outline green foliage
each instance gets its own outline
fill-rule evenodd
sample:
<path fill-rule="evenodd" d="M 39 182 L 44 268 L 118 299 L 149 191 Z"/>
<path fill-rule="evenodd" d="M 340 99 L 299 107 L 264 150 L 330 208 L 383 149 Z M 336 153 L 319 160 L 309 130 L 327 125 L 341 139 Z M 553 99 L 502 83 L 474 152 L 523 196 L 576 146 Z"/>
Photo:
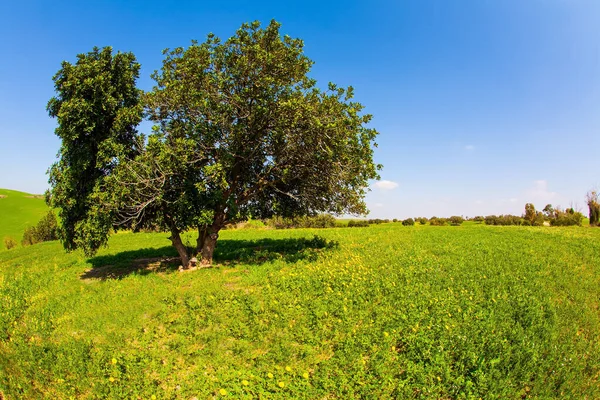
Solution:
<path fill-rule="evenodd" d="M 429 224 L 432 226 L 443 226 L 447 224 L 448 220 L 444 218 L 440 218 L 433 216 L 435 217 L 430 218 L 429 220 Z"/>
<path fill-rule="evenodd" d="M 35 227 L 29 227 L 25 230 L 22 241 L 22 246 L 27 246 L 46 241 L 58 240 L 59 234 L 59 227 L 55 213 L 51 209 L 38 223 Z"/>
<path fill-rule="evenodd" d="M 472 221 L 479 223 L 485 222 L 483 221 L 485 220 L 483 216 L 477 216 L 472 218 Z"/>
<path fill-rule="evenodd" d="M 347 226 L 350 227 L 367 227 L 370 225 L 368 220 L 350 220 Z"/>
<path fill-rule="evenodd" d="M 531 225 L 529 221 L 524 219 L 521 217 L 513 215 L 502 215 L 498 216 L 494 215 L 489 215 L 484 218 L 485 225 L 498 225 L 502 226 L 515 225 L 526 225 L 530 226 Z"/>
<path fill-rule="evenodd" d="M 6 236 L 8 237 L 4 237 L 4 247 L 8 250 L 9 250 L 17 246 L 17 242 L 13 238 Z"/>
<path fill-rule="evenodd" d="M 36 195 L 5 189 L 0 189 L 0 238 L 8 237 L 13 238 L 19 238 L 23 235 L 25 228 L 36 224 L 39 220 L 48 210 L 48 208 L 44 201 L 43 196 Z M 0 241 L 0 250 L 5 249 L 4 241 Z"/>
<path fill-rule="evenodd" d="M 426 225 L 428 221 L 428 219 L 424 217 L 419 217 L 415 219 L 417 220 L 415 221 L 419 222 L 420 225 Z"/>
<path fill-rule="evenodd" d="M 199 253 L 203 263 L 210 264 L 219 231 L 226 225 L 251 218 L 264 219 L 276 216 L 287 218 L 318 213 L 363 214 L 367 212 L 364 198 L 370 179 L 376 179 L 379 166 L 372 161 L 377 131 L 367 126 L 373 117 L 363 113 L 363 105 L 353 100 L 353 87 L 343 88 L 331 83 L 322 91 L 308 75 L 313 62 L 304 55 L 302 40 L 280 35 L 280 24 L 274 21 L 263 29 L 258 22 L 242 25 L 233 36 L 223 42 L 211 33 L 203 43 L 194 42 L 186 49 L 180 47 L 166 51 L 161 70 L 151 75 L 157 84 L 145 97 L 147 115 L 156 124 L 145 145 L 141 145 L 136 154 L 118 165 L 116 171 L 108 179 L 111 195 L 98 201 L 116 212 L 119 223 L 137 228 L 157 223 L 163 231 L 168 231 L 184 265 L 191 255 Z M 101 219 L 87 241 L 102 244 L 106 239 L 106 220 Z M 182 244 L 181 234 L 190 229 L 197 229 L 196 249 L 191 252 Z"/>
<path fill-rule="evenodd" d="M 415 225 L 415 221 L 411 218 L 410 218 L 403 220 L 402 223 L 403 226 L 413 226 Z"/>
<path fill-rule="evenodd" d="M 78 55 L 75 65 L 64 60 L 60 69 L 53 78 L 56 94 L 47 104 L 48 115 L 57 119 L 58 126 L 54 133 L 62 140 L 58 156 L 59 160 L 49 168 L 49 181 L 51 188 L 47 193 L 47 203 L 58 210 L 61 221 L 60 238 L 66 250 L 81 248 L 88 254 L 93 254 L 101 246 L 106 244 L 108 232 L 113 228 L 113 210 L 104 206 L 115 192 L 106 186 L 105 180 L 112 172 L 122 157 L 132 155 L 138 143 L 136 127 L 141 121 L 142 107 L 140 101 L 141 91 L 135 87 L 140 67 L 132 53 L 113 53 L 111 47 L 95 48 L 90 52 Z"/>
<path fill-rule="evenodd" d="M 464 222 L 464 218 L 460 216 L 451 216 L 448 220 L 449 224 L 453 226 L 459 226 Z"/>
<path fill-rule="evenodd" d="M 525 213 L 523 216 L 523 220 L 527 226 L 543 226 L 545 219 L 543 212 L 537 212 L 534 205 L 531 203 L 527 203 L 525 206 Z M 550 205 L 546 205 L 545 209 Z"/>
<path fill-rule="evenodd" d="M 102 249 L 96 258 L 86 259 L 79 252 L 64 254 L 56 241 L 0 253 L 0 388 L 7 399 L 130 398 L 178 398 L 363 399 L 513 399 L 599 399 L 600 347 L 600 317 L 596 303 L 600 297 L 600 231 L 575 227 L 547 229 L 471 225 L 407 229 L 395 224 L 381 224 L 368 229 L 294 230 L 224 230 L 214 255 L 219 266 L 188 273 L 174 273 L 176 266 L 154 267 L 151 260 L 177 256 L 162 234 L 121 233 L 110 238 L 110 249 Z M 339 242 L 339 247 L 320 246 L 333 241 Z"/>
<path fill-rule="evenodd" d="M 266 220 L 266 225 L 272 228 L 278 229 L 301 228 L 331 228 L 336 227 L 336 219 L 332 215 L 326 214 L 320 214 L 315 216 L 304 216 L 289 218 L 287 218 L 276 216 Z"/>
<path fill-rule="evenodd" d="M 583 214 L 579 212 L 575 212 L 572 208 L 566 211 L 554 210 L 553 216 L 550 220 L 551 226 L 581 226 L 584 218 Z"/>
<path fill-rule="evenodd" d="M 588 192 L 586 199 L 589 211 L 589 222 L 590 226 L 600 226 L 600 195 L 596 190 Z"/>

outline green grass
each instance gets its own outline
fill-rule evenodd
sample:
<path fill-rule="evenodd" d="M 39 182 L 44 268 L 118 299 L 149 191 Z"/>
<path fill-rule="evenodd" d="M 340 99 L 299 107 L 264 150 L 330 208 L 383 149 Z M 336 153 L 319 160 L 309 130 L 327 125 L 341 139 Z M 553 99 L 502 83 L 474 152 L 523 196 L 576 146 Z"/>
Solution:
<path fill-rule="evenodd" d="M 35 225 L 48 210 L 43 198 L 26 193 L 4 189 L 0 189 L 0 250 L 5 249 L 4 238 L 9 237 L 13 238 L 16 242 L 20 243 L 26 227 Z"/>
<path fill-rule="evenodd" d="M 0 252 L 0 390 L 7 399 L 104 398 L 162 399 L 219 398 L 385 399 L 394 398 L 447 399 L 600 398 L 600 229 L 467 226 L 456 227 L 404 226 L 396 223 L 363 228 L 310 230 L 224 230 L 215 255 L 220 267 L 179 274 L 169 261 L 155 262 L 175 255 L 164 234 L 118 234 L 111 238 L 110 247 L 91 260 L 78 253 L 65 254 L 56 241 Z"/>

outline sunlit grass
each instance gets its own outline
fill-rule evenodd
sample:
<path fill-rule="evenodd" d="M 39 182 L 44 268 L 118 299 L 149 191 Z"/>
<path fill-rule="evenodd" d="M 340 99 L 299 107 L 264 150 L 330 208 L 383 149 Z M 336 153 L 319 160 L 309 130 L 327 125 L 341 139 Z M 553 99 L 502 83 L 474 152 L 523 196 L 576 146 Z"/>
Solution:
<path fill-rule="evenodd" d="M 78 253 L 65 254 L 58 243 L 52 242 L 0 253 L 0 390 L 10 399 L 15 398 L 192 398 L 469 398 L 598 398 L 600 365 L 600 230 L 585 228 L 543 228 L 468 226 L 455 227 L 403 226 L 399 223 L 357 228 L 310 230 L 242 230 L 222 232 L 216 255 L 218 267 L 186 273 L 176 272 L 177 262 L 165 234 L 117 234 L 111 239 L 109 247 L 90 260 Z"/>

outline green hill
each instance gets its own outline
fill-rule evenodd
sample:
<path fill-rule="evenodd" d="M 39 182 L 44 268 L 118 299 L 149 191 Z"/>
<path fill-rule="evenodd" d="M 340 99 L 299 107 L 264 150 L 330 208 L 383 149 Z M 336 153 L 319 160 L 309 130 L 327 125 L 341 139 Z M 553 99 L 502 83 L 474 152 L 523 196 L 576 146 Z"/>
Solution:
<path fill-rule="evenodd" d="M 4 240 L 5 237 L 10 237 L 20 243 L 25 228 L 36 224 L 47 211 L 48 209 L 42 196 L 6 189 L 0 189 L 0 250 L 5 249 Z"/>

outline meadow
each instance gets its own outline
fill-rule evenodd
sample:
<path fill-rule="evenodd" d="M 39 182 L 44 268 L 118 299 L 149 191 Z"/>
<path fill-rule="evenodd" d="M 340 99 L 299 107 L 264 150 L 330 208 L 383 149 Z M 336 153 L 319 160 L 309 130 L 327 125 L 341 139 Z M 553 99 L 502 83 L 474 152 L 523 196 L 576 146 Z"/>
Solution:
<path fill-rule="evenodd" d="M 303 399 L 443 399 L 600 398 L 600 229 L 577 227 L 505 227 L 468 224 L 459 227 L 411 226 L 392 223 L 360 228 L 272 230 L 250 229 L 223 231 L 216 250 L 216 267 L 178 273 L 174 251 L 163 233 L 118 234 L 111 238 L 109 247 L 90 259 L 78 252 L 65 254 L 57 241 L 0 252 L 0 393 L 7 399 L 88 399 L 99 398 L 168 399 L 244 398 Z"/>
<path fill-rule="evenodd" d="M 4 238 L 9 237 L 20 243 L 26 227 L 35 225 L 49 209 L 41 196 L 37 196 L 22 192 L 4 189 L 0 189 L 0 250 L 5 248 Z"/>

